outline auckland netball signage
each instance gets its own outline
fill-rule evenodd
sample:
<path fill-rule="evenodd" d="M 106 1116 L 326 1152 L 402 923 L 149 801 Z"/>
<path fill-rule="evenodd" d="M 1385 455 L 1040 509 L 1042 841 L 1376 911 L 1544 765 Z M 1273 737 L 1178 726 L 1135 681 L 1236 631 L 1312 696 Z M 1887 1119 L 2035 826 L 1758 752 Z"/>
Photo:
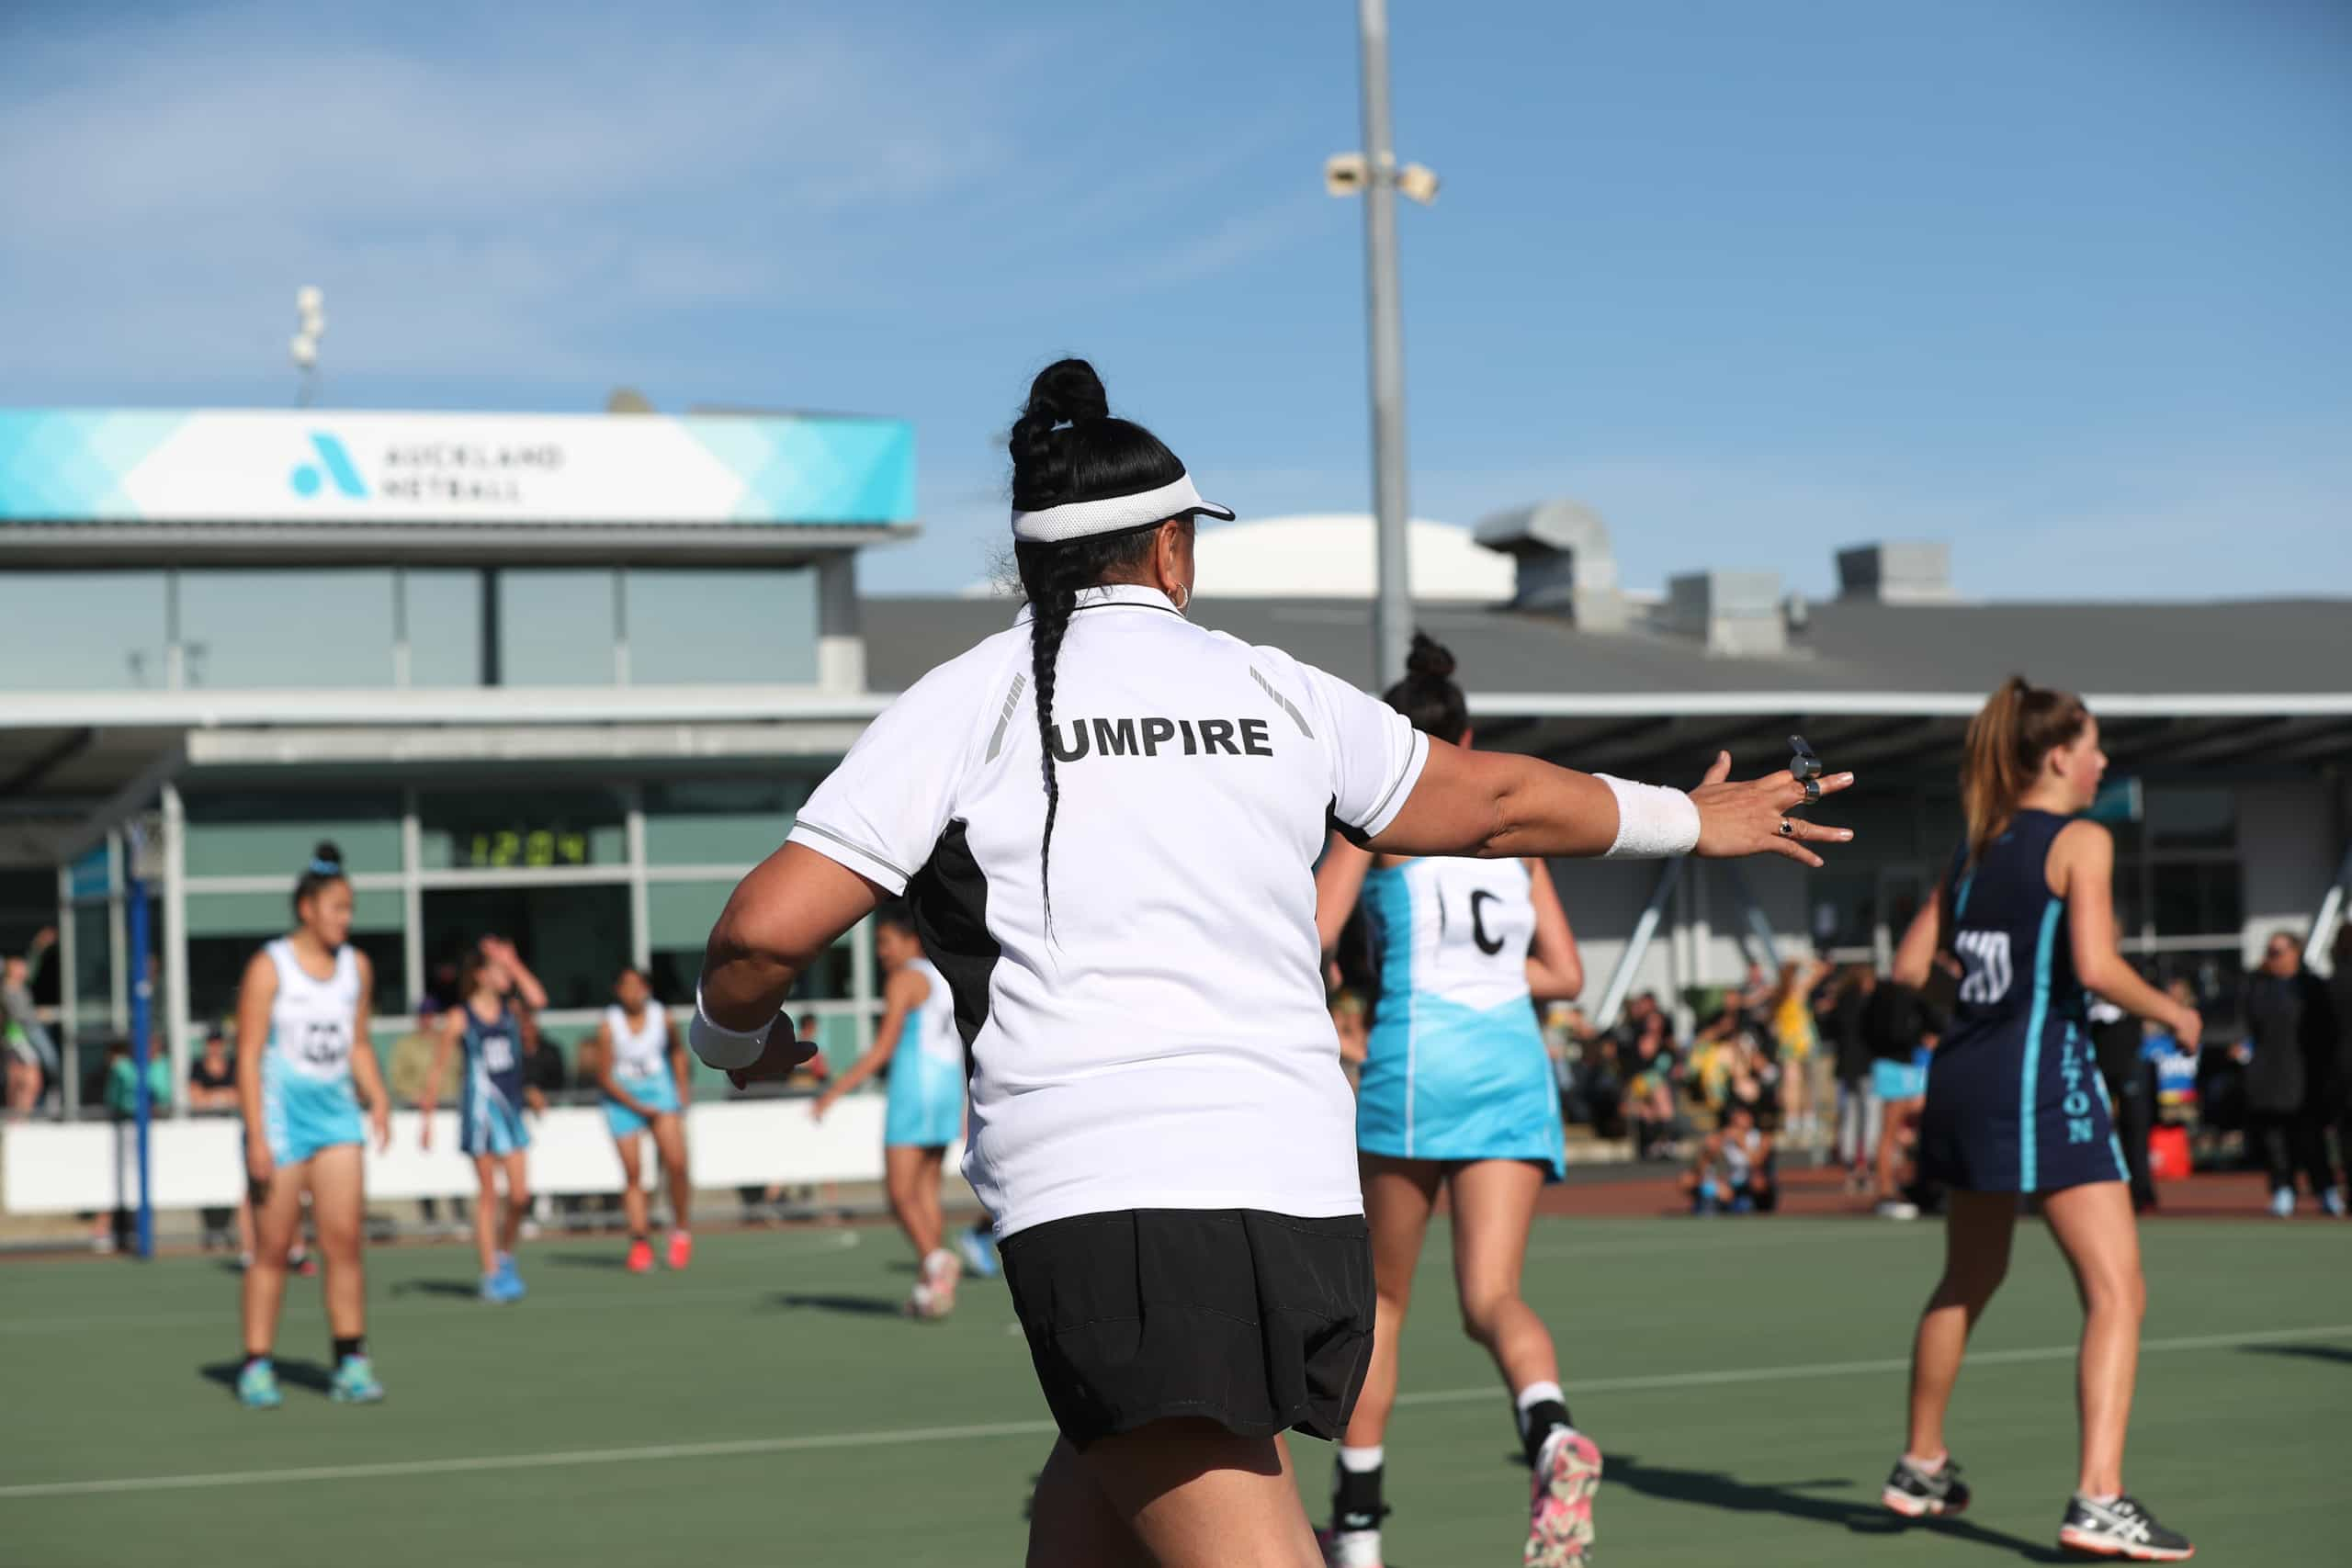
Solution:
<path fill-rule="evenodd" d="M 910 521 L 914 511 L 912 431 L 903 421 L 832 416 L 514 415 L 247 411 L 0 411 L 0 521 L 231 523 L 423 522 L 887 525 Z"/>

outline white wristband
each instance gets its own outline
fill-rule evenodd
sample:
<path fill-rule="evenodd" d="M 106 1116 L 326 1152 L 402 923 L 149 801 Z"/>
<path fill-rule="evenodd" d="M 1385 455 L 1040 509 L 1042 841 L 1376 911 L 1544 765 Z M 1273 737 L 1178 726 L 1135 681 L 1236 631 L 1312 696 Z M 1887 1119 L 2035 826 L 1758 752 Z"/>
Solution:
<path fill-rule="evenodd" d="M 714 1022 L 706 1012 L 699 982 L 696 987 L 696 1009 L 688 1032 L 689 1043 L 698 1058 L 710 1067 L 729 1071 L 740 1070 L 755 1063 L 763 1053 L 774 1022 L 754 1032 L 738 1032 Z"/>
<path fill-rule="evenodd" d="M 1690 795 L 1682 790 L 1632 782 L 1603 773 L 1594 775 L 1607 785 L 1616 799 L 1619 819 L 1615 839 L 1604 858 L 1658 858 L 1689 854 L 1697 845 L 1702 827 L 1698 808 Z"/>

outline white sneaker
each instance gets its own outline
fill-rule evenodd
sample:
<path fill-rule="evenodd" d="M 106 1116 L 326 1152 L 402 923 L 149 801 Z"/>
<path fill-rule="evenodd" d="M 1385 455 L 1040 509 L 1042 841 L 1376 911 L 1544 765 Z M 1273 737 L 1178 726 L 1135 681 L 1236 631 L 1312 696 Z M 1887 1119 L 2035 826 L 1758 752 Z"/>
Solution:
<path fill-rule="evenodd" d="M 2323 1194 L 2322 1204 L 2326 1213 L 2332 1216 L 2341 1218 L 2346 1216 L 2347 1212 L 2346 1200 L 2343 1190 L 2339 1187 L 2331 1187 Z"/>
<path fill-rule="evenodd" d="M 2280 1188 L 2273 1191 L 2269 1206 L 2274 1216 L 2283 1219 L 2292 1217 L 2297 1203 L 2293 1188 Z"/>
<path fill-rule="evenodd" d="M 1874 1211 L 1878 1217 L 1905 1221 L 1915 1221 L 1920 1216 L 1917 1206 L 1910 1201 L 1899 1199 L 1890 1199 L 1879 1201 Z"/>

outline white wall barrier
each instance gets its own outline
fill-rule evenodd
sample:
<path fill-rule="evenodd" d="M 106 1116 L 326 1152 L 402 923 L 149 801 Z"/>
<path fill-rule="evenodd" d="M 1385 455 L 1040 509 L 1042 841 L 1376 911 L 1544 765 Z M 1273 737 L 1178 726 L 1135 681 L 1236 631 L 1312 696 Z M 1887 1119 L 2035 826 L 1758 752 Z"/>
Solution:
<path fill-rule="evenodd" d="M 862 1093 L 840 1101 L 821 1123 L 811 1119 L 808 1099 L 733 1100 L 694 1104 L 686 1112 L 691 1171 L 695 1188 L 707 1190 L 752 1185 L 879 1181 L 885 1097 Z M 111 1210 L 137 1194 L 135 1136 L 128 1122 L 28 1123 L 0 1130 L 0 1213 L 56 1214 Z M 237 1203 L 243 1185 L 242 1122 L 233 1116 L 156 1121 L 152 1127 L 153 1199 L 159 1211 L 230 1206 Z M 601 1107 L 561 1107 L 530 1119 L 529 1175 L 535 1190 L 554 1194 L 616 1193 L 623 1178 Z M 478 1189 L 471 1160 L 458 1152 L 457 1114 L 436 1111 L 432 1149 L 419 1148 L 420 1119 L 416 1111 L 395 1111 L 390 1151 L 367 1150 L 367 1187 L 371 1199 L 470 1197 Z M 644 1165 L 648 1186 L 659 1178 L 648 1139 Z M 951 1168 L 962 1151 L 950 1150 Z"/>

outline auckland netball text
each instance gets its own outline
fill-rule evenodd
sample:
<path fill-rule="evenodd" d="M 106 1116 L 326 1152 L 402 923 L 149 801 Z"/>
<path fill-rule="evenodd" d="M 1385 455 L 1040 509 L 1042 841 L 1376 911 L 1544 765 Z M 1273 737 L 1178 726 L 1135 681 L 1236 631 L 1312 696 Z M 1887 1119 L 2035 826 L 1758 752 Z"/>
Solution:
<path fill-rule="evenodd" d="M 1162 753 L 1189 755 L 1210 754 L 1272 756 L 1268 721 L 1261 719 L 1175 719 L 1149 716 L 1136 718 L 1077 720 L 1067 726 L 1053 726 L 1053 749 L 1057 762 L 1071 763 L 1091 755 L 1156 757 Z"/>

